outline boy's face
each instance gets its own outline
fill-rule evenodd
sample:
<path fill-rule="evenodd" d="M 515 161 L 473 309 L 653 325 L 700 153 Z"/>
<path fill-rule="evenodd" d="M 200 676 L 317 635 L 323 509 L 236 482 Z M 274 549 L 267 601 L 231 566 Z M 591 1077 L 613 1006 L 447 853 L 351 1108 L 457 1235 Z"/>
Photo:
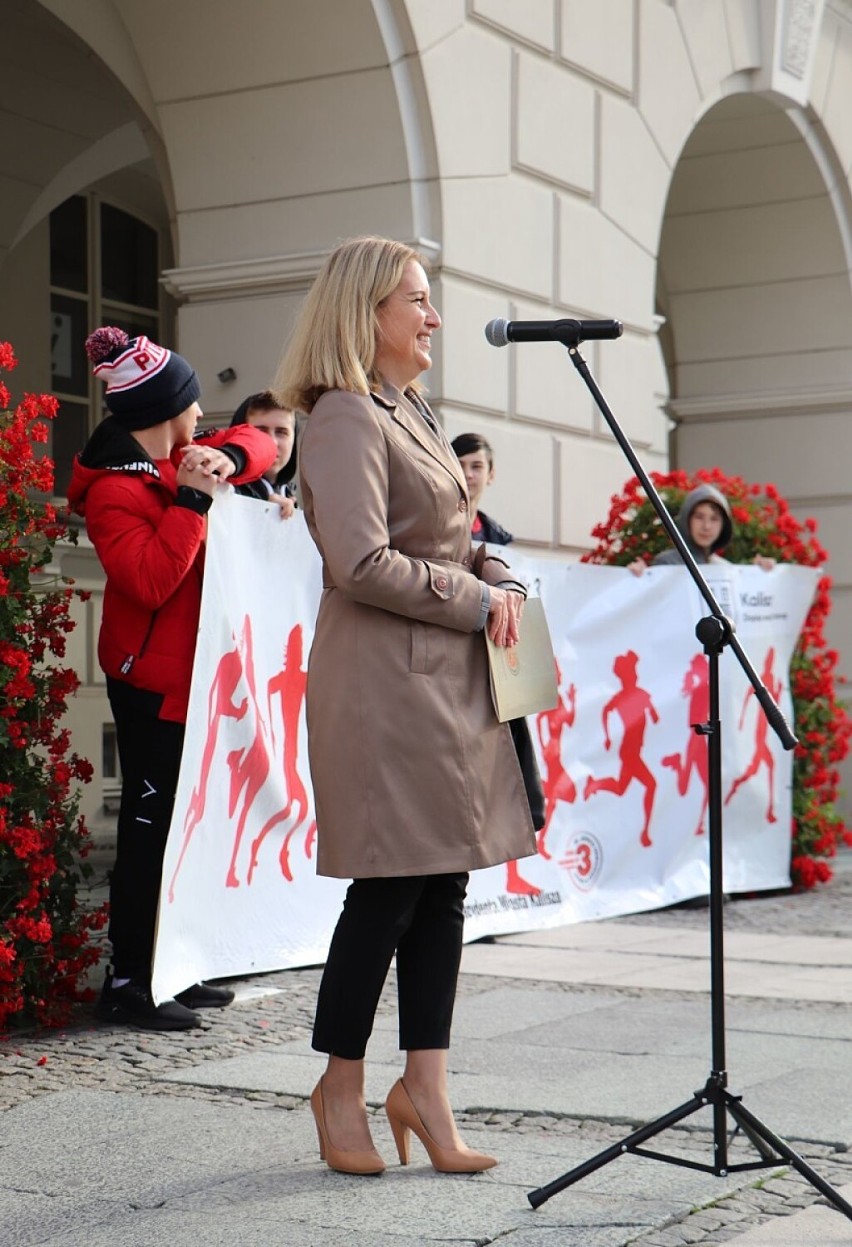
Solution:
<path fill-rule="evenodd" d="M 720 536 L 722 531 L 724 522 L 722 513 L 719 507 L 711 502 L 701 502 L 691 512 L 689 520 L 689 531 L 692 541 L 703 550 L 709 550 Z"/>
<path fill-rule="evenodd" d="M 249 408 L 246 418 L 246 423 L 269 434 L 276 444 L 277 452 L 275 460 L 265 475 L 273 480 L 291 457 L 295 436 L 295 416 L 292 411 L 276 410 L 266 411 Z"/>
<path fill-rule="evenodd" d="M 487 453 L 483 450 L 478 450 L 458 457 L 462 467 L 467 485 L 471 503 L 472 510 L 475 511 L 486 486 L 494 480 L 494 469 L 488 458 Z"/>
<path fill-rule="evenodd" d="M 179 447 L 187 445 L 192 441 L 198 421 L 203 414 L 199 404 L 196 402 L 174 418 L 176 435 L 175 440 L 175 446 Z"/>

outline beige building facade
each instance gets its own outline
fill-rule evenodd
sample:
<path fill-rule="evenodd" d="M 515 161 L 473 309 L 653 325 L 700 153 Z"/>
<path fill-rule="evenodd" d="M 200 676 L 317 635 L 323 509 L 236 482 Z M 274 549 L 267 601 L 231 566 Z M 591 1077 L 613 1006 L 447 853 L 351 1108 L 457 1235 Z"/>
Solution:
<path fill-rule="evenodd" d="M 817 517 L 836 586 L 831 638 L 852 667 L 852 484 L 852 0 L 241 0 L 0 0 L 5 98 L 0 120 L 0 337 L 12 340 L 22 360 L 14 388 L 53 389 L 63 402 L 53 441 L 61 489 L 73 451 L 99 416 L 99 398 L 80 360 L 82 337 L 99 323 L 122 323 L 176 346 L 200 372 L 206 416 L 226 420 L 244 395 L 269 383 L 295 311 L 324 254 L 343 236 L 374 231 L 415 243 L 432 261 L 434 295 L 445 321 L 429 382 L 432 399 L 449 433 L 483 430 L 495 446 L 499 472 L 488 506 L 528 549 L 576 558 L 631 471 L 562 348 L 549 343 L 494 350 L 482 334 L 489 319 L 619 318 L 626 328 L 618 342 L 589 343 L 583 351 L 604 393 L 647 468 L 713 466 L 779 485 L 797 514 Z M 96 820 L 115 788 L 109 714 L 95 657 L 100 569 L 84 539 L 60 561 L 94 597 L 81 611 L 69 654 L 84 683 L 73 710 L 74 743 L 97 767 L 83 806 Z"/>

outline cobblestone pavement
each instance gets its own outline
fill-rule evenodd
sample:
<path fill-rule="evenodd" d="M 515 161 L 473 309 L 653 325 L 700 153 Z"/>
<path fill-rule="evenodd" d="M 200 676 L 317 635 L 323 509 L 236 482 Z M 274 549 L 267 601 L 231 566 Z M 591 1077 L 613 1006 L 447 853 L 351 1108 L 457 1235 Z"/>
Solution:
<path fill-rule="evenodd" d="M 263 1092 L 248 1092 L 159 1081 L 155 1072 L 194 1066 L 205 1060 L 226 1058 L 267 1050 L 309 1034 L 320 970 L 312 968 L 259 975 L 252 984 L 283 990 L 241 1002 L 225 1010 L 209 1011 L 200 1030 L 169 1036 L 96 1024 L 90 1007 L 81 1007 L 72 1024 L 62 1031 L 24 1031 L 0 1036 L 0 1112 L 33 1097 L 74 1088 L 207 1100 L 235 1110 L 290 1111 L 305 1104 L 302 1098 Z M 674 1247 L 724 1243 L 770 1217 L 788 1215 L 823 1198 L 796 1172 L 782 1166 L 757 1172 L 754 1183 L 746 1189 L 694 1211 L 686 1218 L 633 1239 L 634 1247 Z M 725 929 L 846 937 L 852 936 L 852 855 L 845 855 L 834 882 L 815 892 L 730 900 L 725 907 Z M 484 1112 L 460 1116 L 484 1124 L 496 1132 L 533 1133 L 545 1132 L 580 1140 L 590 1156 L 624 1137 L 635 1124 L 530 1114 Z M 852 1154 L 829 1145 L 789 1140 L 835 1188 L 852 1182 Z M 688 929 L 707 926 L 707 909 L 673 908 L 614 920 Z M 678 1155 L 698 1147 L 704 1160 L 712 1154 L 712 1133 L 705 1129 L 675 1128 L 667 1133 L 666 1150 Z M 491 991 L 500 981 L 478 976 L 462 977 L 460 995 Z M 392 975 L 379 1008 L 383 1014 L 395 1012 Z M 570 989 L 548 982 L 537 989 L 550 992 Z M 852 1006 L 827 1006 L 847 1013 L 852 1031 Z"/>
<path fill-rule="evenodd" d="M 835 860 L 835 876 L 829 884 L 803 893 L 774 892 L 731 898 L 724 906 L 724 926 L 726 931 L 756 931 L 770 933 L 852 938 L 852 850 L 846 850 Z M 707 908 L 677 907 L 610 920 L 622 924 L 633 923 L 690 929 L 707 927 L 708 921 Z"/>

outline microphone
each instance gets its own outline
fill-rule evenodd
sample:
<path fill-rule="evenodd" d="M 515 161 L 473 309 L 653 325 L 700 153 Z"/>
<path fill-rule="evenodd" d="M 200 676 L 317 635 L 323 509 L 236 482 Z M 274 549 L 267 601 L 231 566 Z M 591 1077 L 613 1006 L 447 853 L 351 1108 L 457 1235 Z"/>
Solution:
<path fill-rule="evenodd" d="M 549 321 L 509 321 L 496 317 L 485 326 L 485 336 L 492 346 L 503 347 L 512 342 L 557 341 L 567 346 L 576 345 L 579 341 L 592 339 L 605 340 L 619 338 L 623 332 L 623 324 L 617 320 L 586 320 L 564 319 Z"/>

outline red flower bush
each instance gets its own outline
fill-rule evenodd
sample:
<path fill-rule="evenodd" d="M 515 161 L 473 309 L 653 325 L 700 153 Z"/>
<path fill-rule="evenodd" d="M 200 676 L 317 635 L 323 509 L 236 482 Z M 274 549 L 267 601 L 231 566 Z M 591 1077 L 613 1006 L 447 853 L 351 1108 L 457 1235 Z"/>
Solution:
<path fill-rule="evenodd" d="M 82 912 L 76 890 L 91 871 L 84 859 L 91 844 L 82 818 L 78 817 L 79 785 L 91 779 L 92 766 L 70 750 L 69 732 L 60 726 L 68 698 L 79 684 L 75 672 L 54 662 L 65 654 L 66 635 L 74 629 L 68 606 L 74 591 L 46 573 L 55 541 L 66 533 L 52 506 L 37 499 L 53 488 L 53 461 L 35 455 L 34 444 L 47 442 L 49 422 L 59 406 L 52 396 L 29 394 L 11 411 L 9 390 L 0 382 L 0 736 L 0 1028 L 27 1020 L 55 1026 L 66 1020 L 74 1002 L 86 996 L 79 986 L 82 974 L 99 959 L 89 933 L 105 924 L 104 911 Z M 17 362 L 9 342 L 0 342 L 0 370 L 12 370 Z"/>
<path fill-rule="evenodd" d="M 838 652 L 827 647 L 824 629 L 831 606 L 831 578 L 822 576 L 791 663 L 790 678 L 794 709 L 794 729 L 799 741 L 794 755 L 791 876 L 798 887 L 809 888 L 832 877 L 828 862 L 842 841 L 852 845 L 852 835 L 835 808 L 839 785 L 839 764 L 848 754 L 852 724 L 836 693 Z M 774 485 L 756 485 L 714 469 L 689 474 L 680 471 L 650 476 L 672 515 L 676 514 L 687 492 L 705 482 L 716 486 L 730 501 L 735 535 L 724 555 L 734 562 L 750 562 L 758 553 L 785 562 L 821 568 L 828 555 L 816 538 L 817 521 L 796 519 Z M 627 482 L 621 494 L 612 496 L 609 517 L 591 531 L 598 544 L 584 556 L 582 561 L 624 566 L 638 557 L 648 560 L 671 544 L 637 477 Z"/>

